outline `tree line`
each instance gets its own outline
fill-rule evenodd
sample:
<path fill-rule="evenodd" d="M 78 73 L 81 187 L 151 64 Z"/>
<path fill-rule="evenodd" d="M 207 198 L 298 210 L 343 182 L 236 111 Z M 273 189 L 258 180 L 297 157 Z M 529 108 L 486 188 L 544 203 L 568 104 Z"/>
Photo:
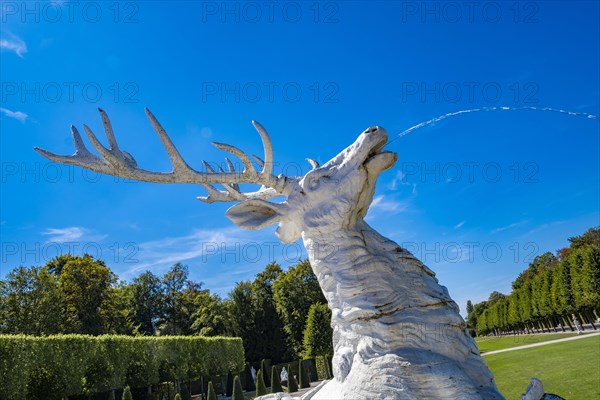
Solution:
<path fill-rule="evenodd" d="M 467 323 L 472 334 L 479 335 L 515 333 L 530 333 L 536 331 L 546 332 L 569 329 L 573 330 L 573 322 L 574 318 L 583 323 L 591 324 L 595 330 L 600 313 L 600 228 L 591 228 L 583 234 L 569 239 L 569 247 L 560 249 L 554 255 L 550 252 L 537 256 L 512 284 L 512 291 L 508 296 L 495 291 L 490 294 L 489 300 L 473 305 L 469 299 L 467 305 Z"/>
<path fill-rule="evenodd" d="M 0 283 L 0 334 L 22 334 L 42 336 L 56 334 L 84 334 L 95 335 L 110 334 L 156 336 L 175 335 L 229 336 L 242 338 L 246 359 L 250 361 L 269 359 L 276 363 L 301 357 L 309 358 L 318 355 L 331 354 L 331 315 L 327 307 L 318 307 L 326 302 L 308 260 L 302 260 L 285 271 L 276 263 L 271 263 L 251 281 L 238 282 L 225 299 L 203 287 L 203 283 L 190 280 L 188 267 L 180 263 L 175 264 L 161 277 L 149 271 L 142 272 L 129 282 L 122 281 L 104 262 L 89 255 L 79 256 L 64 254 L 51 260 L 43 266 L 19 267 L 13 269 Z"/>

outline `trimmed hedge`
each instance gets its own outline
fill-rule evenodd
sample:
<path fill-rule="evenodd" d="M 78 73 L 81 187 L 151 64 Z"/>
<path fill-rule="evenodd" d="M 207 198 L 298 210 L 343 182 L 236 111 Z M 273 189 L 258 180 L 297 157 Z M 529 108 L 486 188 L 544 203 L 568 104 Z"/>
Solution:
<path fill-rule="evenodd" d="M 298 385 L 295 378 L 294 374 L 292 371 L 292 364 L 288 364 L 288 377 L 287 392 L 289 393 L 293 393 L 298 391 Z"/>
<path fill-rule="evenodd" d="M 283 391 L 281 383 L 280 374 L 276 366 L 272 366 L 271 371 L 271 389 L 270 393 L 278 393 L 283 392 Z"/>
<path fill-rule="evenodd" d="M 330 379 L 333 378 L 331 371 L 331 359 L 327 356 L 315 356 L 315 361 L 318 378 L 320 380 Z"/>
<path fill-rule="evenodd" d="M 262 369 L 259 369 L 256 376 L 256 396 L 262 396 L 267 394 L 266 386 L 264 382 L 263 376 Z"/>
<path fill-rule="evenodd" d="M 243 390 L 239 376 L 236 375 L 233 381 L 232 400 L 244 400 L 244 394 Z"/>
<path fill-rule="evenodd" d="M 300 388 L 306 388 L 310 387 L 310 382 L 307 370 L 302 360 L 299 360 L 299 375 L 298 373 L 299 378 Z"/>
<path fill-rule="evenodd" d="M 61 335 L 42 337 L 19 335 L 0 335 L 0 400 L 14 400 L 23 398 L 23 387 L 30 393 L 36 392 L 41 384 L 45 386 L 47 399 L 107 391 L 128 386 L 132 388 L 146 387 L 166 381 L 184 381 L 197 379 L 202 375 L 222 375 L 231 370 L 238 372 L 244 369 L 244 354 L 242 340 L 238 338 L 173 336 L 157 337 L 139 337 L 112 335 L 95 336 L 81 335 Z M 47 391 L 50 382 L 52 389 Z"/>

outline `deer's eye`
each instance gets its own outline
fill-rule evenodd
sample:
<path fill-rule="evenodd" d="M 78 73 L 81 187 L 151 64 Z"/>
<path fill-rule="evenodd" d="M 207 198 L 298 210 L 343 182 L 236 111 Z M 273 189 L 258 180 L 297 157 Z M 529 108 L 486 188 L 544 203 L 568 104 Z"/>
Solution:
<path fill-rule="evenodd" d="M 309 176 L 307 180 L 308 184 L 308 189 L 310 190 L 314 190 L 318 189 L 323 182 L 325 182 L 331 178 L 332 172 L 333 171 L 326 171 L 324 172 L 316 173 Z"/>

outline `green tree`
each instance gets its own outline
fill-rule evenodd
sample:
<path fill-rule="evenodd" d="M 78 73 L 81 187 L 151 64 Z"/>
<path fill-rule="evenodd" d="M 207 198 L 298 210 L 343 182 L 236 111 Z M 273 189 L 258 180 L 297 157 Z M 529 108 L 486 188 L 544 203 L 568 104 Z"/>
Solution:
<path fill-rule="evenodd" d="M 202 290 L 193 298 L 194 310 L 192 314 L 192 318 L 193 322 L 191 328 L 192 334 L 207 336 L 227 335 L 228 331 L 227 323 L 228 321 L 228 310 L 227 305 L 217 294 L 211 295 L 208 290 Z"/>
<path fill-rule="evenodd" d="M 229 294 L 228 312 L 230 323 L 229 332 L 232 336 L 236 336 L 242 338 L 246 357 L 247 360 L 257 360 L 261 359 L 263 354 L 258 343 L 261 341 L 260 337 L 260 327 L 256 324 L 255 319 L 254 292 L 253 287 L 251 282 L 245 281 L 236 283 L 235 287 Z"/>
<path fill-rule="evenodd" d="M 594 246 L 600 249 L 600 228 L 590 228 L 582 235 L 569 238 L 570 246 L 571 249 L 577 249 L 581 247 L 588 246 Z"/>
<path fill-rule="evenodd" d="M 131 294 L 130 317 L 133 323 L 137 326 L 138 332 L 144 335 L 155 335 L 157 325 L 164 313 L 164 295 L 161 280 L 149 271 L 146 271 L 134 278 L 130 286 Z"/>
<path fill-rule="evenodd" d="M 59 289 L 64 302 L 66 332 L 98 335 L 105 332 L 105 322 L 102 316 L 102 309 L 108 298 L 111 286 L 116 282 L 116 276 L 105 265 L 102 260 L 94 260 L 89 254 L 82 257 L 77 257 L 64 264 L 59 279 Z"/>
<path fill-rule="evenodd" d="M 266 266 L 264 271 L 258 274 L 252 284 L 253 290 L 254 325 L 259 328 L 257 339 L 260 341 L 257 343 L 259 355 L 258 359 L 264 358 L 271 359 L 273 363 L 278 363 L 282 361 L 286 354 L 287 348 L 283 331 L 283 325 L 276 310 L 273 295 L 273 285 L 282 271 L 279 265 L 275 263 L 271 263 Z"/>
<path fill-rule="evenodd" d="M 313 304 L 310 308 L 307 318 L 306 327 L 304 333 L 304 352 L 303 356 L 306 358 L 312 358 L 321 355 L 333 354 L 331 319 L 331 312 L 326 304 Z"/>
<path fill-rule="evenodd" d="M 170 269 L 162 278 L 162 282 L 164 305 L 164 311 L 157 328 L 161 335 L 185 335 L 189 333 L 188 331 L 191 326 L 191 318 L 188 301 L 189 297 L 184 294 L 188 281 L 189 272 L 188 267 L 180 263 L 176 263 Z"/>
<path fill-rule="evenodd" d="M 472 303 L 471 300 L 467 300 L 466 309 L 467 314 L 468 314 L 472 313 L 474 308 Z"/>
<path fill-rule="evenodd" d="M 538 276 L 545 271 L 552 268 L 557 264 L 558 260 L 551 252 L 547 252 L 539 256 L 536 256 L 525 271 L 521 272 L 512 285 L 513 290 L 518 290 L 525 282 L 533 280 L 537 276 Z"/>
<path fill-rule="evenodd" d="M 284 331 L 286 335 L 288 346 L 292 351 L 294 357 L 302 354 L 303 347 L 303 334 L 309 310 L 312 304 L 319 303 L 325 303 L 326 301 L 320 287 L 316 276 L 313 272 L 308 260 L 304 260 L 293 266 L 286 272 L 280 273 L 273 285 L 273 296 L 276 308 L 282 322 Z"/>
<path fill-rule="evenodd" d="M 253 282 L 238 282 L 228 296 L 231 301 L 228 305 L 231 326 L 229 330 L 231 335 L 242 337 L 247 360 L 271 359 L 276 364 L 283 359 L 286 353 L 285 339 L 280 318 L 276 311 L 273 296 L 273 285 L 282 269 L 275 263 L 268 264 L 264 271 L 258 274 Z"/>
<path fill-rule="evenodd" d="M 571 287 L 571 274 L 570 272 L 571 268 L 569 258 L 567 258 L 558 263 L 556 267 L 551 270 L 553 271 L 552 278 L 552 285 L 551 290 L 553 307 L 555 312 L 560 315 L 569 315 L 574 311 L 573 298 Z"/>
<path fill-rule="evenodd" d="M 130 319 L 131 299 L 131 292 L 130 287 L 122 282 L 109 288 L 106 298 L 100 311 L 101 317 L 104 322 L 104 333 L 118 334 L 123 335 L 131 335 L 137 332 L 137 325 Z"/>
<path fill-rule="evenodd" d="M 48 271 L 58 276 L 61 274 L 63 267 L 70 261 L 75 260 L 79 257 L 67 253 L 65 254 L 59 255 L 47 262 L 45 266 L 48 268 Z"/>
<path fill-rule="evenodd" d="M 5 280 L 0 281 L 0 333 L 42 335 L 60 333 L 63 325 L 62 298 L 58 289 L 58 282 L 56 276 L 48 271 L 48 267 L 18 267 L 8 273 Z"/>

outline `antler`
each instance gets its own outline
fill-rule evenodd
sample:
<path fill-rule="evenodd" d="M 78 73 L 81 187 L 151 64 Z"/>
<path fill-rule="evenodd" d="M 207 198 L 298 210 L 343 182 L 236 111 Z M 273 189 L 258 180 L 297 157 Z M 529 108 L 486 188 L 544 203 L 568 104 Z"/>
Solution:
<path fill-rule="evenodd" d="M 252 122 L 261 137 L 264 150 L 264 161 L 257 156 L 253 156 L 262 170 L 257 170 L 246 153 L 231 145 L 212 142 L 215 147 L 235 155 L 242 163 L 244 170 L 240 172 L 236 171 L 231 161 L 227 158 L 228 172 L 219 167 L 219 172 L 215 172 L 208 163 L 203 162 L 207 172 L 200 172 L 193 169 L 183 159 L 164 129 L 153 114 L 146 107 L 145 112 L 166 150 L 174 170 L 167 173 L 149 171 L 139 168 L 134 158 L 127 152 L 119 149 L 109 118 L 103 110 L 99 109 L 109 145 L 108 149 L 103 146 L 88 126 L 84 125 L 84 129 L 91 143 L 102 157 L 97 156 L 89 152 L 76 128 L 71 126 L 72 135 L 76 152 L 70 156 L 58 155 L 36 147 L 37 152 L 52 161 L 79 166 L 99 173 L 141 181 L 159 183 L 182 183 L 201 184 L 208 192 L 208 196 L 197 198 L 208 203 L 218 201 L 223 202 L 240 201 L 248 199 L 266 199 L 285 194 L 288 182 L 285 176 L 281 175 L 277 177 L 272 174 L 273 164 L 273 153 L 271 140 L 265 129 L 257 122 Z M 239 183 L 250 183 L 263 185 L 258 191 L 247 193 L 240 192 Z M 217 190 L 212 184 L 221 184 L 226 191 Z"/>

